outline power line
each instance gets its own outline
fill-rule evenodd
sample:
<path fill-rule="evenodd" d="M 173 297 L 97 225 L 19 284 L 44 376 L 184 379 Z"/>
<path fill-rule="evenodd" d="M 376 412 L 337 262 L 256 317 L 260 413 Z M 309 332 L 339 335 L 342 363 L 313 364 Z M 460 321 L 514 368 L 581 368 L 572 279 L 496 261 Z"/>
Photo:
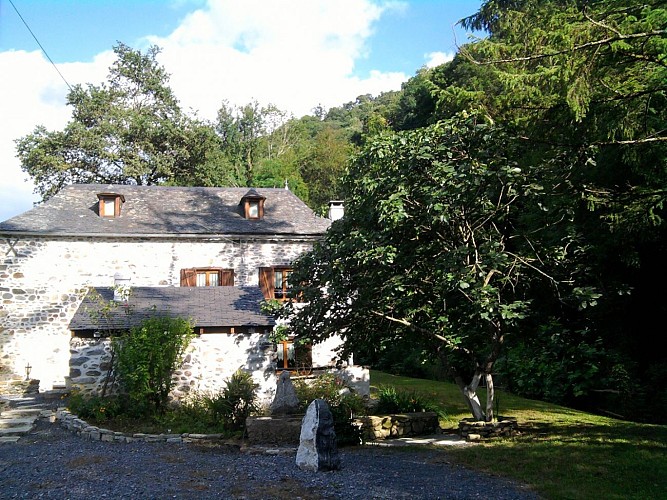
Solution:
<path fill-rule="evenodd" d="M 55 69 L 70 90 L 71 92 L 72 88 L 60 71 L 55 64 L 42 45 L 37 38 L 14 4 L 12 0 L 8 0 L 14 9 L 21 20 L 28 30 L 43 52 L 49 61 Z"/>

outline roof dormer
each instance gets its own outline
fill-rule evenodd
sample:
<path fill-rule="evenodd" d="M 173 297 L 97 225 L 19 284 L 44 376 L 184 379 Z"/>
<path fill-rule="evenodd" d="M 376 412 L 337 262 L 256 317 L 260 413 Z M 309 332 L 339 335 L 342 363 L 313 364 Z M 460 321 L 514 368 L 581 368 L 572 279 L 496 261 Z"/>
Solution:
<path fill-rule="evenodd" d="M 105 192 L 106 193 L 98 193 L 97 195 L 99 202 L 98 211 L 99 217 L 110 218 L 120 217 L 121 207 L 125 200 L 124 196 L 122 194 Z"/>
<path fill-rule="evenodd" d="M 261 220 L 264 216 L 264 203 L 266 198 L 258 193 L 255 189 L 251 188 L 242 198 L 240 204 L 244 218 L 252 220 Z"/>

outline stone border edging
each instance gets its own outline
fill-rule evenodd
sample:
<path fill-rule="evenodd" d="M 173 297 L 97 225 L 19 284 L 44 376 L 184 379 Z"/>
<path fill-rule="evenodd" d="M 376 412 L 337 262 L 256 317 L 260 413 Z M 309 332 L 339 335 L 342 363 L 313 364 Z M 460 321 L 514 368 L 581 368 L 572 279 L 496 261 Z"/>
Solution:
<path fill-rule="evenodd" d="M 109 442 L 147 442 L 184 443 L 192 443 L 221 442 L 225 439 L 222 434 L 197 434 L 193 433 L 173 434 L 157 434 L 137 433 L 129 434 L 110 430 L 91 425 L 74 414 L 63 408 L 59 408 L 48 418 L 52 422 L 59 422 L 61 426 L 68 430 L 72 431 L 78 436 L 91 440 L 97 440 Z"/>

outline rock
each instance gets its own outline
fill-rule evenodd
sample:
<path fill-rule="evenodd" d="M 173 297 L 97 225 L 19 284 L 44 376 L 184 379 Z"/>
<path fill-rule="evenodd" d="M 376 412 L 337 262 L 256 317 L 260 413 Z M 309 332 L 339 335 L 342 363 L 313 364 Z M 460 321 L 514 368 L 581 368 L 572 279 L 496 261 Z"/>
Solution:
<path fill-rule="evenodd" d="M 301 469 L 315 472 L 322 471 L 336 470 L 340 469 L 340 458 L 337 447 L 333 416 L 326 401 L 317 398 L 309 406 L 302 422 L 299 447 L 297 451 L 296 464 Z"/>
<path fill-rule="evenodd" d="M 291 380 L 290 373 L 286 370 L 281 373 L 277 383 L 276 394 L 274 399 L 270 406 L 271 415 L 288 415 L 298 413 L 299 401 L 295 389 Z"/>

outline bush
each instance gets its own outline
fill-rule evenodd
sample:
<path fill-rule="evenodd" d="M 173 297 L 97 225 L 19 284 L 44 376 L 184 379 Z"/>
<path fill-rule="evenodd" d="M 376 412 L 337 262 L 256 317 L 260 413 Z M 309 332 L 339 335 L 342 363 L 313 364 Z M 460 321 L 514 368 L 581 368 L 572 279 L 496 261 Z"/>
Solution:
<path fill-rule="evenodd" d="M 125 407 L 120 398 L 115 397 L 85 396 L 77 392 L 73 392 L 69 397 L 68 407 L 72 413 L 85 420 L 87 419 L 92 420 L 97 423 L 102 423 L 113 419 L 121 415 L 125 412 Z"/>
<path fill-rule="evenodd" d="M 360 429 L 354 423 L 354 417 L 367 414 L 366 406 L 362 397 L 354 392 L 339 378 L 332 374 L 324 374 L 307 382 L 303 380 L 295 380 L 294 386 L 301 405 L 301 410 L 305 411 L 311 402 L 316 399 L 322 399 L 327 402 L 334 419 L 334 428 L 336 433 L 338 446 L 355 445 L 362 442 Z"/>
<path fill-rule="evenodd" d="M 435 412 L 440 416 L 444 416 L 442 410 L 438 404 L 419 394 L 413 391 L 398 391 L 392 386 L 380 386 L 378 389 L 377 405 L 375 407 L 375 413 L 380 414 L 390 414 L 405 413 L 424 412 L 428 411 Z"/>
<path fill-rule="evenodd" d="M 134 328 L 127 334 L 113 339 L 112 344 L 114 352 L 114 369 L 122 389 L 129 399 L 130 409 L 135 416 L 164 413 L 167 406 L 169 394 L 173 386 L 172 374 L 182 361 L 182 357 L 193 336 L 191 322 L 182 318 L 160 317 L 153 317 L 146 320 L 139 326 Z"/>
<path fill-rule="evenodd" d="M 226 385 L 220 392 L 203 396 L 204 403 L 211 413 L 214 424 L 222 424 L 225 429 L 231 431 L 238 431 L 244 429 L 247 417 L 259 411 L 259 407 L 257 403 L 257 386 L 248 372 L 238 370 L 226 381 Z"/>

